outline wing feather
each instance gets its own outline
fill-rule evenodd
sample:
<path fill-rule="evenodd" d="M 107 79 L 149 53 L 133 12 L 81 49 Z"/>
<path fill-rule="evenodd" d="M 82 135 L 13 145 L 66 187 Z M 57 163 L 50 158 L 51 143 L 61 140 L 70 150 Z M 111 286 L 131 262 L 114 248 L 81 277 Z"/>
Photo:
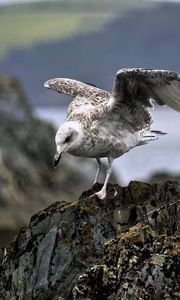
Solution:
<path fill-rule="evenodd" d="M 72 96 L 73 97 L 79 96 L 82 97 L 86 97 L 86 98 L 91 96 L 94 95 L 107 93 L 107 92 L 101 89 L 90 83 L 85 83 L 80 81 L 67 78 L 55 78 L 53 79 L 48 80 L 44 83 L 44 87 L 57 91 L 57 92 Z"/>
<path fill-rule="evenodd" d="M 66 120 L 80 120 L 83 118 L 89 118 L 95 115 L 97 116 L 103 115 L 103 113 L 106 109 L 106 104 L 110 97 L 110 93 L 107 91 L 97 87 L 90 83 L 86 83 L 71 79 L 65 78 L 56 78 L 48 80 L 44 83 L 44 87 L 51 89 L 63 94 L 70 95 L 73 99 L 70 104 L 67 111 L 67 116 Z M 100 111 L 103 106 L 103 112 Z M 97 114 L 93 113 L 97 111 Z"/>
<path fill-rule="evenodd" d="M 136 120 L 134 124 L 135 129 L 138 130 L 150 126 L 151 122 L 151 115 L 148 108 L 152 107 L 152 99 L 156 101 L 160 105 L 167 105 L 180 113 L 180 77 L 174 72 L 169 71 L 165 70 L 157 70 L 136 68 L 134 69 L 120 69 L 117 73 L 115 78 L 113 87 L 112 92 L 112 96 L 114 100 L 114 107 L 112 106 L 111 110 L 115 109 L 113 108 L 118 106 L 119 110 L 123 110 L 123 106 L 128 106 L 130 113 L 128 119 L 132 123 Z M 149 118 L 146 117 L 148 112 Z M 144 114 L 145 118 L 141 118 Z M 140 120 L 137 122 L 138 118 Z"/>
<path fill-rule="evenodd" d="M 174 81 L 169 84 L 167 84 L 162 87 L 154 88 L 154 93 L 155 95 L 154 100 L 156 100 L 156 96 L 157 94 L 157 98 L 161 100 L 162 104 L 163 105 L 167 105 L 175 110 L 180 112 L 180 86 L 179 82 L 175 81 Z"/>

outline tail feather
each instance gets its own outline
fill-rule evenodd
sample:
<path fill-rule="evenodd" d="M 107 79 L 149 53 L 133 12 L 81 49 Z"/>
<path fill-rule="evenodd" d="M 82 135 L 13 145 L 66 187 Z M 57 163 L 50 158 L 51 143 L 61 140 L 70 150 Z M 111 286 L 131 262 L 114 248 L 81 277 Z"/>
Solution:
<path fill-rule="evenodd" d="M 151 132 L 157 135 L 166 135 L 168 133 L 157 130 L 152 130 L 149 132 Z"/>
<path fill-rule="evenodd" d="M 157 140 L 160 137 L 158 136 L 166 135 L 167 133 L 157 130 L 150 130 L 152 131 L 143 132 L 143 134 L 141 134 L 141 137 L 139 143 L 135 146 L 139 146 L 149 143 L 151 141 Z"/>

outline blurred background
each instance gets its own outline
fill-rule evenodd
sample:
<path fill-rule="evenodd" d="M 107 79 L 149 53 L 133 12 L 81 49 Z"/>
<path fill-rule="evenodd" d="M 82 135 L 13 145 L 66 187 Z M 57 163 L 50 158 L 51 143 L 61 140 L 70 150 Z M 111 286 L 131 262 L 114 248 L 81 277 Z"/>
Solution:
<path fill-rule="evenodd" d="M 55 172 L 52 167 L 52 161 L 55 151 L 54 136 L 57 128 L 64 120 L 70 98 L 45 89 L 43 85 L 45 80 L 55 77 L 68 77 L 87 82 L 91 82 L 104 89 L 111 90 L 113 79 L 117 70 L 124 67 L 140 67 L 160 69 L 168 69 L 180 73 L 180 1 L 116 0 L 25 0 L 0 0 L 0 169 L 0 246 L 6 246 L 20 227 L 28 224 L 31 215 L 53 202 L 61 200 L 68 201 L 76 200 L 83 190 L 91 187 L 95 173 L 96 166 L 92 159 L 80 159 L 66 155 L 58 168 Z M 134 149 L 114 162 L 114 180 L 120 184 L 125 185 L 131 180 L 153 181 L 157 182 L 167 178 L 180 179 L 180 141 L 179 137 L 180 119 L 179 114 L 165 107 L 161 108 L 156 107 L 153 112 L 154 120 L 153 129 L 161 130 L 169 134 L 148 145 Z"/>

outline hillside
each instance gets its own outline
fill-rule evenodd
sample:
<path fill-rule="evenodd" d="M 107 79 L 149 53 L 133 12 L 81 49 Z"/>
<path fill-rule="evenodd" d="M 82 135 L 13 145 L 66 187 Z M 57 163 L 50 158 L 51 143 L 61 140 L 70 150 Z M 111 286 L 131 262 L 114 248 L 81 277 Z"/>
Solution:
<path fill-rule="evenodd" d="M 0 62 L 0 66 L 1 72 L 15 74 L 19 77 L 23 84 L 31 102 L 36 106 L 59 104 L 59 96 L 54 93 L 46 91 L 43 87 L 43 82 L 47 79 L 53 77 L 71 77 L 93 83 L 111 90 L 112 81 L 116 70 L 121 67 L 134 67 L 138 66 L 156 68 L 171 69 L 180 72 L 180 63 L 179 59 L 180 47 L 179 33 L 180 21 L 180 4 L 159 3 L 158 6 L 147 9 L 133 11 L 122 18 L 119 18 L 109 23 L 98 32 L 82 34 L 63 41 L 57 41 L 46 43 L 42 43 L 32 48 L 13 51 L 10 55 Z M 48 100 L 51 96 L 51 102 Z"/>
<path fill-rule="evenodd" d="M 129 9 L 135 7 L 146 7 L 150 5 L 147 1 L 144 1 L 140 4 L 138 0 L 111 0 L 110 2 L 107 0 L 101 0 L 97 1 L 93 0 L 46 0 L 36 0 L 23 3 L 17 3 L 9 5 L 0 6 L 0 56 L 3 56 L 15 48 L 20 49 L 24 47 L 31 47 L 41 42 L 65 39 L 69 38 L 79 33 L 84 33 L 92 31 L 97 31 L 109 21 L 117 16 L 121 16 Z"/>

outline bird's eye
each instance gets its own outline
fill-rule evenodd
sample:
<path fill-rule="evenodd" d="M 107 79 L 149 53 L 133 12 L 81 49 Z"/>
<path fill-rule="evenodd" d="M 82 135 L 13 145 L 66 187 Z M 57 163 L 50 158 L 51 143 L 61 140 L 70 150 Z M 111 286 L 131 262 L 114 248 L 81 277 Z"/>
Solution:
<path fill-rule="evenodd" d="M 72 136 L 70 135 L 69 137 L 68 135 L 64 141 L 64 143 L 66 143 L 70 142 Z"/>

